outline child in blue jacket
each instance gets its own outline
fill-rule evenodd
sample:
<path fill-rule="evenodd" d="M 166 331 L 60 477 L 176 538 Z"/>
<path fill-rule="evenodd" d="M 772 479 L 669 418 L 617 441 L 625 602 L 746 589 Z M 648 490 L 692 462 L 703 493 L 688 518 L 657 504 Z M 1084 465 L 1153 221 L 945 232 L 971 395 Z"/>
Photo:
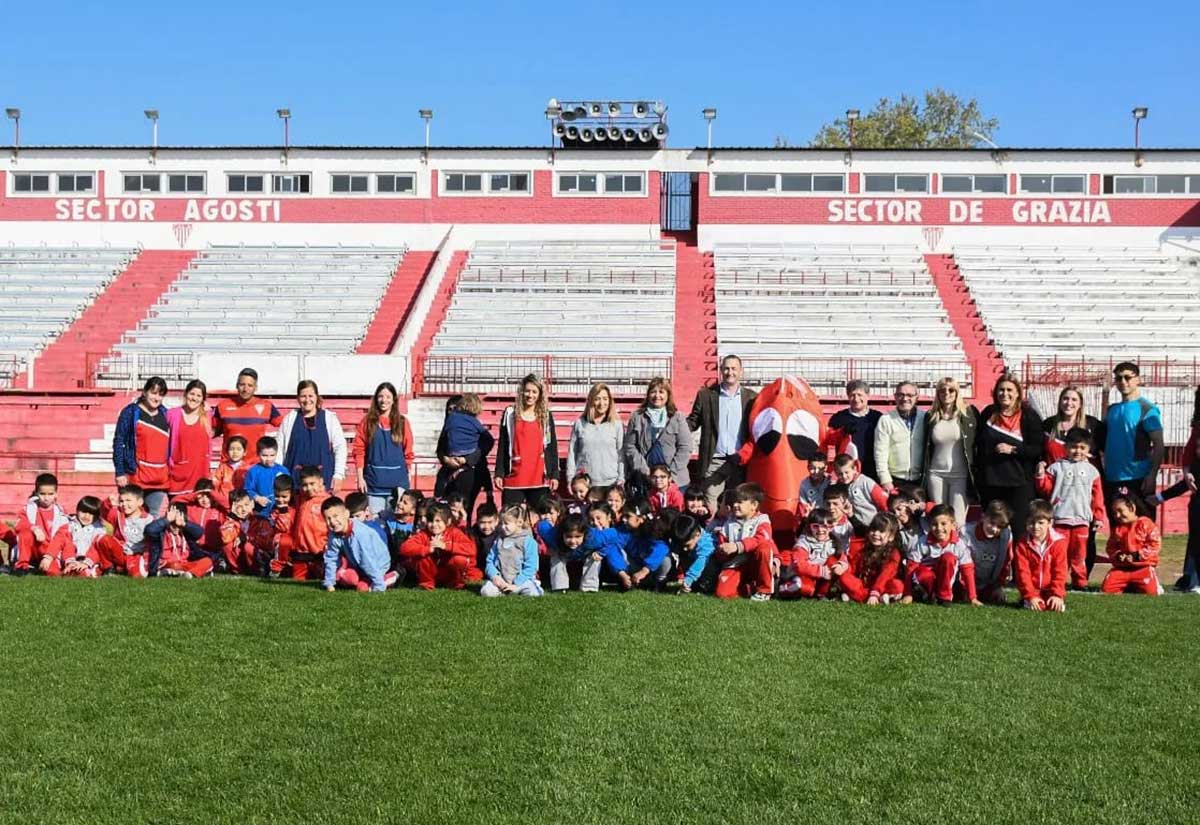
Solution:
<path fill-rule="evenodd" d="M 395 584 L 399 576 L 389 569 L 391 560 L 386 542 L 369 523 L 351 519 L 346 503 L 339 497 L 331 496 L 320 507 L 329 531 L 324 558 L 323 588 L 330 593 L 339 585 L 361 591 L 382 592 Z"/>
<path fill-rule="evenodd" d="M 479 594 L 485 597 L 496 597 L 504 595 L 517 595 L 535 597 L 543 595 L 543 590 L 536 578 L 538 567 L 538 554 L 537 543 L 529 529 L 525 509 L 519 505 L 504 508 L 500 515 L 501 533 L 499 539 L 491 544 L 485 563 L 485 582 Z"/>
<path fill-rule="evenodd" d="M 704 573 L 715 548 L 714 536 L 706 530 L 703 522 L 695 516 L 685 512 L 676 519 L 673 528 L 673 538 L 678 551 L 681 566 L 684 570 L 680 592 L 685 594 L 694 592 Z"/>

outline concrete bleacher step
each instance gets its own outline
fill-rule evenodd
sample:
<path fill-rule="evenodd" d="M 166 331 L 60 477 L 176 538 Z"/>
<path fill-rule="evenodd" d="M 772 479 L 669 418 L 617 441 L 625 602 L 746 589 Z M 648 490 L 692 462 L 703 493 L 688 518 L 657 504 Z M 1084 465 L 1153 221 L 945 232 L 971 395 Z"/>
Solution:
<path fill-rule="evenodd" d="M 373 317 L 365 335 L 356 350 L 358 354 L 387 354 L 396 341 L 419 292 L 432 266 L 436 253 L 432 251 L 410 252 L 405 255 L 396 271 Z"/>
<path fill-rule="evenodd" d="M 34 385 L 41 389 L 76 389 L 90 384 L 91 376 L 85 374 L 90 366 L 89 357 L 109 353 L 125 330 L 135 325 L 194 256 L 195 252 L 170 250 L 143 250 L 133 261 L 58 339 L 42 353 L 35 364 Z"/>

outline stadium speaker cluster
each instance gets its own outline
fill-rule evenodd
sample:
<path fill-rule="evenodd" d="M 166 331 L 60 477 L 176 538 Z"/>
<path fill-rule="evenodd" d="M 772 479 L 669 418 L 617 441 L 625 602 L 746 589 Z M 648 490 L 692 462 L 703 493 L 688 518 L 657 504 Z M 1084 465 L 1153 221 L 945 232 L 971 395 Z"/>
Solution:
<path fill-rule="evenodd" d="M 554 134 L 564 148 L 660 148 L 664 146 L 669 130 L 666 121 L 666 106 L 656 101 L 559 101 L 552 98 L 546 112 L 552 122 Z"/>

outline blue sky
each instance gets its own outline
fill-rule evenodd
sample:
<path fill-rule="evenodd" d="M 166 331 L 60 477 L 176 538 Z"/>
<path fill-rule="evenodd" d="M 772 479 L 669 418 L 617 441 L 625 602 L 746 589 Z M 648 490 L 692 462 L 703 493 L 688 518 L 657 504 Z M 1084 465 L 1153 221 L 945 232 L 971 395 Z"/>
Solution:
<path fill-rule="evenodd" d="M 717 106 L 716 145 L 770 145 L 778 134 L 803 145 L 823 123 L 852 106 L 868 110 L 878 98 L 940 86 L 978 101 L 1001 122 L 995 140 L 1007 146 L 1131 146 L 1133 105 L 1151 108 L 1141 138 L 1146 146 L 1200 146 L 1200 107 L 1196 106 L 1200 61 L 1193 36 L 1200 18 L 1197 0 L 1160 3 L 918 3 L 861 1 L 852 4 L 740 2 L 475 3 L 234 3 L 221 0 L 205 3 L 11 3 L 5 12 L 5 47 L 0 52 L 0 105 L 22 108 L 22 142 L 32 144 L 148 144 L 143 108 L 158 107 L 163 145 L 277 144 L 281 139 L 275 108 L 291 106 L 293 144 L 418 144 L 424 139 L 417 108 L 434 108 L 434 145 L 543 145 L 549 137 L 542 111 L 548 97 L 659 99 L 668 103 L 672 146 L 703 144 L 702 107 Z"/>

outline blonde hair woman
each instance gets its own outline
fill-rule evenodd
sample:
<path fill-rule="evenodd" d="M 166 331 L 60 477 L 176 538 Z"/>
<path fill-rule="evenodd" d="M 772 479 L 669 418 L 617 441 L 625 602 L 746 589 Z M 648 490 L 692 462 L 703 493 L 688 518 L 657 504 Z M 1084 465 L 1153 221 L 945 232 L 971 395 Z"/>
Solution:
<path fill-rule="evenodd" d="M 624 480 L 624 466 L 621 456 L 624 439 L 624 429 L 610 388 L 605 383 L 597 383 L 590 389 L 584 410 L 572 427 L 566 461 L 566 476 L 569 482 L 578 472 L 587 472 L 593 489 L 599 488 L 602 492 L 615 485 L 622 484 Z"/>
<path fill-rule="evenodd" d="M 545 385 L 537 375 L 529 374 L 521 381 L 516 396 L 515 403 L 504 410 L 501 420 L 494 486 L 502 492 L 502 506 L 506 507 L 518 504 L 531 504 L 544 494 L 556 492 L 559 484 L 559 460 L 554 421 L 549 409 L 549 400 Z"/>
<path fill-rule="evenodd" d="M 649 383 L 644 401 L 631 417 L 626 432 L 624 447 L 627 481 L 636 477 L 642 493 L 649 489 L 648 478 L 651 464 L 664 464 L 668 466 L 673 481 L 681 488 L 689 484 L 688 463 L 692 450 L 692 435 L 686 419 L 676 408 L 670 381 L 660 376 L 652 379 Z"/>
<path fill-rule="evenodd" d="M 930 501 L 951 507 L 960 526 L 965 523 L 969 491 L 973 483 L 975 441 L 978 427 L 978 412 L 967 404 L 957 380 L 947 376 L 936 383 L 933 405 L 925 416 L 925 488 Z"/>

